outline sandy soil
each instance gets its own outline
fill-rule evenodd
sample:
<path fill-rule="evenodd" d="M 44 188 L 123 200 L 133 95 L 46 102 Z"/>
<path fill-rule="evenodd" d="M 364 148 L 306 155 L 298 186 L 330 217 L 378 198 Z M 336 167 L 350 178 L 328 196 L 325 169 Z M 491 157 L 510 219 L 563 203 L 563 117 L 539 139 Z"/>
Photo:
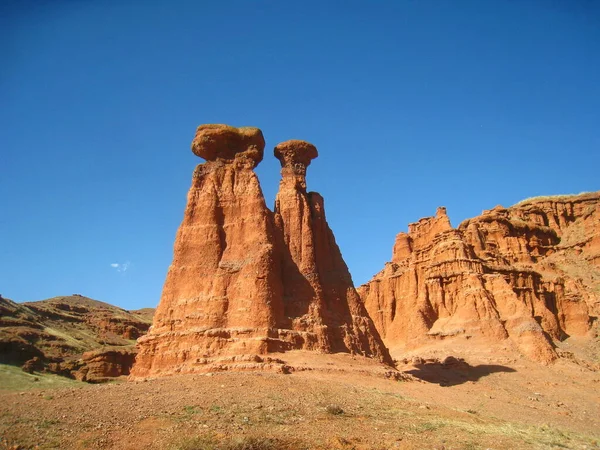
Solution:
<path fill-rule="evenodd" d="M 399 382 L 385 377 L 386 369 L 370 361 L 347 355 L 316 355 L 296 351 L 280 356 L 297 370 L 288 375 L 265 372 L 191 374 L 144 381 L 91 385 L 74 382 L 67 386 L 36 388 L 47 384 L 32 382 L 11 391 L 0 391 L 0 435 L 5 440 L 0 448 L 49 448 L 72 449 L 264 449 L 349 449 L 428 448 L 447 449 L 562 448 L 585 449 L 600 448 L 600 372 L 574 359 L 565 359 L 546 367 L 515 356 L 509 349 L 470 347 L 464 363 L 440 364 L 450 350 L 440 345 L 412 356 L 398 368 L 410 377 Z"/>

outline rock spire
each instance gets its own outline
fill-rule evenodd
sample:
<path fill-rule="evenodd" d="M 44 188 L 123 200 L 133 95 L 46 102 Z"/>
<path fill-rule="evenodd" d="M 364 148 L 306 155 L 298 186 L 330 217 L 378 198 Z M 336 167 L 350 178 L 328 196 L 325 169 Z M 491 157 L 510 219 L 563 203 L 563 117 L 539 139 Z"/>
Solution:
<path fill-rule="evenodd" d="M 315 147 L 303 141 L 290 141 L 276 146 L 275 153 L 282 163 L 282 177 L 275 214 L 267 208 L 254 168 L 263 159 L 264 137 L 258 128 L 236 128 L 225 125 L 203 125 L 198 128 L 192 144 L 192 152 L 208 161 L 195 168 L 182 224 L 177 233 L 172 261 L 150 332 L 138 341 L 139 353 L 132 371 L 133 378 L 195 371 L 284 367 L 281 360 L 267 355 L 293 350 L 308 350 L 322 352 L 349 352 L 392 362 L 379 336 L 360 301 L 332 234 L 325 220 L 322 197 L 315 193 L 306 194 L 305 168 L 318 153 Z"/>

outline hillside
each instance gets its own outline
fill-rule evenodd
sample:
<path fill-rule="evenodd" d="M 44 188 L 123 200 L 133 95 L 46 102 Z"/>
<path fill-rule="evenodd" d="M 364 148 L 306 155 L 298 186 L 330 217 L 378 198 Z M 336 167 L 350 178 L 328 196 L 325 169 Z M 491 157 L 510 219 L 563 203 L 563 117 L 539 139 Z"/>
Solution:
<path fill-rule="evenodd" d="M 0 363 L 23 366 L 26 371 L 44 371 L 90 381 L 113 376 L 127 374 L 135 356 L 135 340 L 146 333 L 151 324 L 153 309 L 129 311 L 79 295 L 72 295 L 33 302 L 17 303 L 5 298 L 0 298 Z"/>

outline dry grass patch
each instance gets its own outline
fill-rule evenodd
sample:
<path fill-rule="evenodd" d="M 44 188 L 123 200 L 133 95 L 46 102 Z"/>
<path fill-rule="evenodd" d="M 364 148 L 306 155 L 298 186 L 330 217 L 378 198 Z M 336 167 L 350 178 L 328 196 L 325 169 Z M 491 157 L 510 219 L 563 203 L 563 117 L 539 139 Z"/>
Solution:
<path fill-rule="evenodd" d="M 295 450 L 308 449 L 309 447 L 297 441 L 285 441 L 280 439 L 262 436 L 251 436 L 232 438 L 222 438 L 212 435 L 205 435 L 181 440 L 172 447 L 172 450 Z"/>
<path fill-rule="evenodd" d="M 61 376 L 50 374 L 30 374 L 23 371 L 20 367 L 4 364 L 0 364 L 0 390 L 11 391 L 21 391 L 33 389 L 41 389 L 67 387 L 83 387 L 84 383 Z"/>
<path fill-rule="evenodd" d="M 508 439 L 513 442 L 521 442 L 535 448 L 570 448 L 584 446 L 590 446 L 590 448 L 600 448 L 600 436 L 591 436 L 562 430 L 548 425 L 536 426 L 529 426 L 511 423 L 494 423 L 474 421 L 465 421 L 445 418 L 433 417 L 426 421 L 405 426 L 407 432 L 418 434 L 425 432 L 436 432 L 441 429 L 443 434 L 453 435 L 456 431 L 465 432 L 475 438 L 492 435 Z"/>

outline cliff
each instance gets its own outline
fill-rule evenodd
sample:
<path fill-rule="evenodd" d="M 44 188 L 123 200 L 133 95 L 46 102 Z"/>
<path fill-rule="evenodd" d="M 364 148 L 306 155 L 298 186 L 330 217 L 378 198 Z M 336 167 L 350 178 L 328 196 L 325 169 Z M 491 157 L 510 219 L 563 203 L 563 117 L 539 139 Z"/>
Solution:
<path fill-rule="evenodd" d="M 423 219 L 409 226 L 408 233 L 398 233 L 390 263 L 358 290 L 384 341 L 396 355 L 438 339 L 449 339 L 454 336 L 477 337 L 495 342 L 508 339 L 514 342 L 522 353 L 537 361 L 548 363 L 558 357 L 553 344 L 571 335 L 585 335 L 600 310 L 600 192 L 575 196 L 545 197 L 527 200 L 509 208 L 497 207 L 462 223 L 455 230 L 450 224 L 444 208 L 439 208 L 436 216 Z"/>

